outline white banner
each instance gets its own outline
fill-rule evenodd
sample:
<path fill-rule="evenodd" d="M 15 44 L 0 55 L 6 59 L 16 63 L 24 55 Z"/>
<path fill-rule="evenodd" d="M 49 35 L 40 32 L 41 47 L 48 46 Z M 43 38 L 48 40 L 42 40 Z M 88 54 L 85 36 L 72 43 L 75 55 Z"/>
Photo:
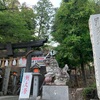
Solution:
<path fill-rule="evenodd" d="M 19 98 L 19 100 L 22 99 L 28 99 L 30 95 L 31 84 L 32 80 L 32 73 L 24 73 L 22 82 L 21 87 Z"/>

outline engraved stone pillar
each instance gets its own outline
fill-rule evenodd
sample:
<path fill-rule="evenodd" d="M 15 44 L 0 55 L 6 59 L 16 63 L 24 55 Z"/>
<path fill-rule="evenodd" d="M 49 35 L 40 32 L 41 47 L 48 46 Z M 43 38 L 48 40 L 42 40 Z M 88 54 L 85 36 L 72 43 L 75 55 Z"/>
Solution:
<path fill-rule="evenodd" d="M 100 100 L 100 14 L 95 14 L 97 15 L 91 15 L 89 20 L 90 34 L 92 44 L 93 52 L 94 61 L 95 73 L 96 81 L 98 96 Z"/>

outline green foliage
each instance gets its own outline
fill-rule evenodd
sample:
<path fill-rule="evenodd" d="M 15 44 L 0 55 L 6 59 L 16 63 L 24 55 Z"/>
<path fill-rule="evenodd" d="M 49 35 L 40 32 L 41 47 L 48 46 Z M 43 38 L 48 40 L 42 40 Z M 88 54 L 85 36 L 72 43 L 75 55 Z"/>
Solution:
<path fill-rule="evenodd" d="M 84 69 L 86 64 L 93 61 L 92 48 L 90 39 L 89 28 L 88 22 L 90 15 L 96 13 L 96 9 L 95 3 L 87 0 L 70 0 L 67 2 L 63 1 L 61 4 L 61 5 L 56 14 L 55 19 L 54 25 L 52 29 L 52 34 L 54 38 L 54 40 L 58 42 L 60 45 L 55 49 L 58 51 L 57 56 L 56 55 L 58 61 L 60 65 L 60 66 L 64 66 L 64 64 L 68 64 L 70 68 L 75 67 L 75 68 L 80 67 L 82 72 L 84 86 L 86 86 L 86 82 L 85 71 Z"/>
<path fill-rule="evenodd" d="M 94 7 L 95 11 L 95 14 L 99 14 L 100 12 L 100 0 L 91 0 L 91 6 Z M 95 5 L 94 2 L 93 1 L 95 1 Z M 93 6 L 93 4 L 94 4 L 94 5 Z"/>
<path fill-rule="evenodd" d="M 29 29 L 28 31 L 26 24 L 27 25 L 26 23 L 21 16 L 20 17 L 18 13 L 3 12 L 0 12 L 0 42 L 16 42 L 27 41 L 31 39 L 32 39 L 30 33 Z"/>
<path fill-rule="evenodd" d="M 21 9 L 21 15 L 24 19 L 27 24 L 28 31 L 29 30 L 30 30 L 32 35 L 34 35 L 35 31 L 34 33 L 35 29 L 36 21 L 35 20 L 36 16 L 31 8 L 28 8 L 25 3 L 23 3 Z"/>
<path fill-rule="evenodd" d="M 96 84 L 93 84 L 93 85 L 86 87 L 83 91 L 83 96 L 86 100 L 89 99 L 89 100 L 92 99 L 97 99 L 97 95 Z"/>
<path fill-rule="evenodd" d="M 83 62 L 85 64 L 90 61 L 92 60 L 92 51 L 90 39 L 89 33 L 88 22 L 90 15 L 94 13 L 96 11 L 92 8 L 94 7 L 90 7 L 91 5 L 92 4 L 88 1 L 80 0 L 71 0 L 68 2 L 62 2 L 61 6 L 60 7 L 57 12 L 56 16 L 55 17 L 55 22 L 53 28 L 52 35 L 54 36 L 54 40 L 60 43 L 61 44 L 57 47 L 58 55 L 57 53 L 57 58 L 59 62 L 62 66 L 65 66 L 61 64 L 62 63 L 64 64 L 66 61 L 66 63 L 70 63 L 71 66 L 80 66 L 81 62 Z M 63 62 L 59 61 L 62 59 Z"/>
<path fill-rule="evenodd" d="M 0 0 L 0 11 L 7 10 L 11 10 L 14 11 L 19 9 L 17 8 L 21 5 L 20 4 L 18 0 Z"/>
<path fill-rule="evenodd" d="M 23 4 L 20 10 L 19 8 L 20 4 L 19 4 L 18 0 L 0 0 L 0 4 L 2 5 L 0 12 L 0 42 L 6 43 L 7 42 L 12 42 L 12 43 L 25 41 L 29 41 L 34 39 L 35 37 L 34 33 L 35 27 L 35 15 L 32 9 L 25 6 L 27 5 Z"/>
<path fill-rule="evenodd" d="M 40 0 L 38 1 L 36 6 L 34 6 L 34 9 L 36 13 L 36 22 L 37 28 L 36 29 L 36 33 L 38 33 L 38 37 L 41 38 L 48 37 L 48 35 L 49 35 L 52 23 L 54 14 L 54 10 L 53 6 L 49 0 Z"/>
<path fill-rule="evenodd" d="M 4 0 L 6 8 L 7 7 L 8 8 L 12 8 L 14 11 L 14 9 L 18 10 L 18 8 L 20 5 L 19 1 L 17 0 Z"/>

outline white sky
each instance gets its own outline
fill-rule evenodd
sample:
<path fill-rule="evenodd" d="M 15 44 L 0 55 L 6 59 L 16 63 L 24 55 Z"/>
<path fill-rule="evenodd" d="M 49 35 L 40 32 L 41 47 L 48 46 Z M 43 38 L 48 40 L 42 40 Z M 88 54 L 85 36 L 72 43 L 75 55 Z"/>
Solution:
<path fill-rule="evenodd" d="M 36 4 L 37 2 L 38 1 L 40 0 L 19 0 L 19 1 L 22 5 L 23 2 L 26 2 L 28 6 L 31 6 Z M 50 1 L 54 6 L 55 7 L 59 7 L 62 0 L 50 0 Z"/>

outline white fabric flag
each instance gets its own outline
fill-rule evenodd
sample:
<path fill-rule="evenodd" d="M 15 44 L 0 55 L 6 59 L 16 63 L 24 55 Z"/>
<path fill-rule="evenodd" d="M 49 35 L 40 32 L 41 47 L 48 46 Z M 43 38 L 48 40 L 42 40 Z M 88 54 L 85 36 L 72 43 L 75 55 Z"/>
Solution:
<path fill-rule="evenodd" d="M 16 64 L 16 60 L 14 58 L 13 62 L 13 66 L 17 65 Z"/>
<path fill-rule="evenodd" d="M 6 66 L 8 66 L 8 60 L 6 60 L 5 65 Z"/>

